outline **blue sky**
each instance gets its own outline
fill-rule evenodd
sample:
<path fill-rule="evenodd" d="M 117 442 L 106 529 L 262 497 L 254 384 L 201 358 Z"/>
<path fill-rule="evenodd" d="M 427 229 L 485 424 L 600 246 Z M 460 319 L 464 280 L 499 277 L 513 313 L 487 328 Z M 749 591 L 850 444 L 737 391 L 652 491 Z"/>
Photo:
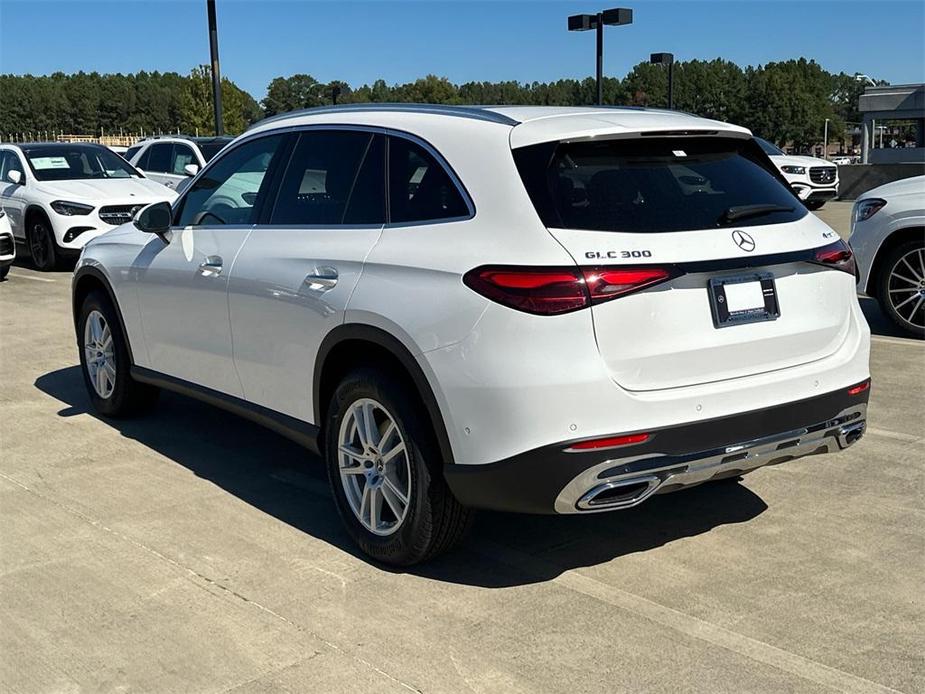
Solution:
<path fill-rule="evenodd" d="M 545 81 L 593 74 L 594 33 L 567 33 L 565 16 L 606 7 L 598 0 L 583 2 L 394 2 L 217 0 L 222 73 L 261 99 L 271 78 L 303 71 L 323 81 L 342 79 L 355 86 L 381 78 L 392 84 L 432 73 L 460 82 L 475 80 Z M 607 28 L 605 42 L 605 73 L 621 76 L 652 51 L 671 51 L 680 59 L 724 57 L 743 66 L 802 56 L 815 59 L 830 71 L 861 72 L 896 83 L 925 81 L 925 1 L 869 2 L 810 0 L 799 2 L 751 0 L 712 2 L 697 1 L 653 2 L 622 0 L 621 5 L 634 7 L 634 25 Z M 195 65 L 208 62 L 205 0 L 92 1 L 0 0 L 0 72 L 46 74 L 56 71 L 134 72 L 141 69 L 186 72 Z"/>

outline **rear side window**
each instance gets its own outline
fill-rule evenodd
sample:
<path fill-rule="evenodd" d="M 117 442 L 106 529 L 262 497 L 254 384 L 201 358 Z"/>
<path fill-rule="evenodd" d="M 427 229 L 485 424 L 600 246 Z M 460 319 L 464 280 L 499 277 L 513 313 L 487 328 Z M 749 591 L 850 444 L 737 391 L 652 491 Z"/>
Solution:
<path fill-rule="evenodd" d="M 401 137 L 389 137 L 389 186 L 390 222 L 395 223 L 434 221 L 468 216 L 469 209 L 460 191 L 446 170 L 426 149 L 414 142 Z"/>
<path fill-rule="evenodd" d="M 137 153 L 141 147 L 139 146 L 135 146 L 128 148 L 126 152 L 122 155 L 127 161 L 131 161 L 131 160 Z"/>
<path fill-rule="evenodd" d="M 171 155 L 173 147 L 170 143 L 159 143 L 151 146 L 146 154 L 146 158 L 147 167 L 141 167 L 148 171 L 165 173 L 170 171 Z"/>
<path fill-rule="evenodd" d="M 756 143 L 750 140 L 728 138 L 639 138 L 573 143 L 545 143 L 515 150 L 514 155 L 521 177 L 542 220 L 547 227 L 609 231 L 650 233 L 703 229 L 729 225 L 744 226 L 789 222 L 803 217 L 808 212 L 788 188 L 760 162 L 765 157 Z M 728 219 L 729 209 L 757 205 L 780 208 L 772 211 Z"/>
<path fill-rule="evenodd" d="M 360 170 L 374 137 L 370 132 L 321 130 L 301 133 L 281 183 L 275 207 L 269 223 L 277 225 L 339 225 L 345 222 L 345 215 L 358 182 Z M 370 191 L 355 191 L 359 198 L 368 195 Z M 378 182 L 381 186 L 381 168 Z"/>

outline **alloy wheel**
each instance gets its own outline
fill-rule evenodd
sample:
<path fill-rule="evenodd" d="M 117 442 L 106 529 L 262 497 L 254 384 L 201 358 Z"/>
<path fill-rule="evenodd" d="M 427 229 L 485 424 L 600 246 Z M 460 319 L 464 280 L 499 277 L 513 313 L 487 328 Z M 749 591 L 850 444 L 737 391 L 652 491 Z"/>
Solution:
<path fill-rule="evenodd" d="M 106 319 L 100 311 L 92 310 L 86 319 L 84 333 L 84 348 L 86 367 L 90 382 L 99 397 L 105 399 L 111 396 L 115 386 L 116 376 L 116 367 L 112 334 Z"/>
<path fill-rule="evenodd" d="M 369 398 L 361 398 L 352 404 L 341 422 L 338 440 L 338 465 L 341 481 L 349 506 L 364 528 L 378 536 L 388 536 L 397 531 L 408 514 L 411 497 L 411 471 L 407 447 L 395 419 L 381 403 Z"/>
<path fill-rule="evenodd" d="M 32 259 L 34 264 L 39 268 L 43 268 L 47 267 L 52 251 L 50 247 L 51 240 L 45 227 L 41 224 L 35 224 L 29 236 L 29 246 Z"/>
<path fill-rule="evenodd" d="M 899 258 L 890 271 L 887 287 L 888 293 L 888 299 L 896 315 L 903 321 L 912 327 L 920 330 L 925 328 L 925 249 L 920 248 L 910 250 Z"/>

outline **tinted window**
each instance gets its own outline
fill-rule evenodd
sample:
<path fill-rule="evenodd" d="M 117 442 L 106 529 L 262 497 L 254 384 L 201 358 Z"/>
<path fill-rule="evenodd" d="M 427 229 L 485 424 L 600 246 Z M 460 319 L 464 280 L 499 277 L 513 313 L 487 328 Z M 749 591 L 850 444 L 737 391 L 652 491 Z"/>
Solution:
<path fill-rule="evenodd" d="M 469 210 L 459 190 L 443 166 L 421 146 L 409 140 L 398 137 L 389 137 L 389 165 L 390 221 L 396 223 L 436 220 L 467 216 Z"/>
<path fill-rule="evenodd" d="M 748 139 L 708 138 L 640 138 L 594 142 L 542 144 L 515 150 L 515 160 L 525 185 L 542 220 L 548 227 L 629 232 L 662 232 L 714 228 L 727 224 L 726 213 L 729 208 L 754 205 L 777 205 L 782 210 L 734 219 L 737 226 L 779 223 L 798 219 L 808 213 L 788 188 L 761 164 L 765 160 L 757 145 Z"/>
<path fill-rule="evenodd" d="M 357 131 L 312 131 L 301 134 L 281 183 L 275 207 L 271 217 L 271 224 L 314 224 L 335 225 L 343 223 L 346 209 L 358 177 L 358 172 L 373 138 L 370 133 Z M 362 203 L 357 201 L 357 216 L 361 216 Z"/>
<path fill-rule="evenodd" d="M 151 146 L 147 154 L 147 165 L 144 170 L 164 173 L 170 171 L 171 155 L 173 145 L 169 143 L 159 143 Z"/>
<path fill-rule="evenodd" d="M 11 171 L 18 171 L 22 174 L 24 173 L 18 157 L 14 152 L 8 150 L 0 153 L 0 185 L 4 185 L 10 183 L 6 175 Z"/>
<path fill-rule="evenodd" d="M 98 145 L 74 144 L 47 145 L 43 144 L 24 148 L 24 152 L 36 178 L 41 181 L 118 178 L 128 178 L 139 174 L 124 159 L 107 148 Z"/>
<path fill-rule="evenodd" d="M 200 151 L 205 162 L 208 162 L 224 148 L 231 140 L 223 140 L 223 141 L 203 143 L 199 144 Z"/>
<path fill-rule="evenodd" d="M 249 224 L 254 222 L 256 205 L 267 170 L 283 136 L 276 135 L 252 140 L 227 153 L 197 179 L 183 198 L 176 223 L 181 226 L 196 225 Z"/>
<path fill-rule="evenodd" d="M 137 153 L 141 148 L 140 146 L 134 146 L 129 148 L 128 148 L 126 152 L 122 155 L 126 160 L 130 161 Z"/>
<path fill-rule="evenodd" d="M 150 153 L 150 146 L 140 155 L 138 162 L 134 165 L 143 171 L 147 170 L 148 161 Z"/>
<path fill-rule="evenodd" d="M 375 134 L 369 144 L 363 163 L 354 184 L 343 220 L 345 224 L 381 224 L 385 222 L 385 136 Z"/>
<path fill-rule="evenodd" d="M 764 152 L 770 156 L 786 155 L 780 148 L 779 148 L 766 140 L 759 138 L 755 138 L 755 140 L 759 145 Z"/>
<path fill-rule="evenodd" d="M 184 167 L 189 164 L 198 164 L 193 151 L 189 146 L 182 144 L 174 144 L 172 154 L 170 173 L 181 175 L 185 175 Z"/>

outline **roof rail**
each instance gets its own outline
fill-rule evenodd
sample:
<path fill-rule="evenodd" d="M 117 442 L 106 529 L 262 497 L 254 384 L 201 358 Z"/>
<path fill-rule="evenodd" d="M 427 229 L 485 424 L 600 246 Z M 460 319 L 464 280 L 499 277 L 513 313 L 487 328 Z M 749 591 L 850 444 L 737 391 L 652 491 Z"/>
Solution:
<path fill-rule="evenodd" d="M 481 106 L 446 105 L 442 104 L 388 103 L 363 103 L 307 108 L 274 115 L 252 124 L 248 129 L 249 130 L 261 125 L 300 116 L 329 113 L 341 113 L 374 112 L 378 111 L 418 113 L 442 115 L 479 120 L 512 126 L 518 125 L 519 121 Z"/>

